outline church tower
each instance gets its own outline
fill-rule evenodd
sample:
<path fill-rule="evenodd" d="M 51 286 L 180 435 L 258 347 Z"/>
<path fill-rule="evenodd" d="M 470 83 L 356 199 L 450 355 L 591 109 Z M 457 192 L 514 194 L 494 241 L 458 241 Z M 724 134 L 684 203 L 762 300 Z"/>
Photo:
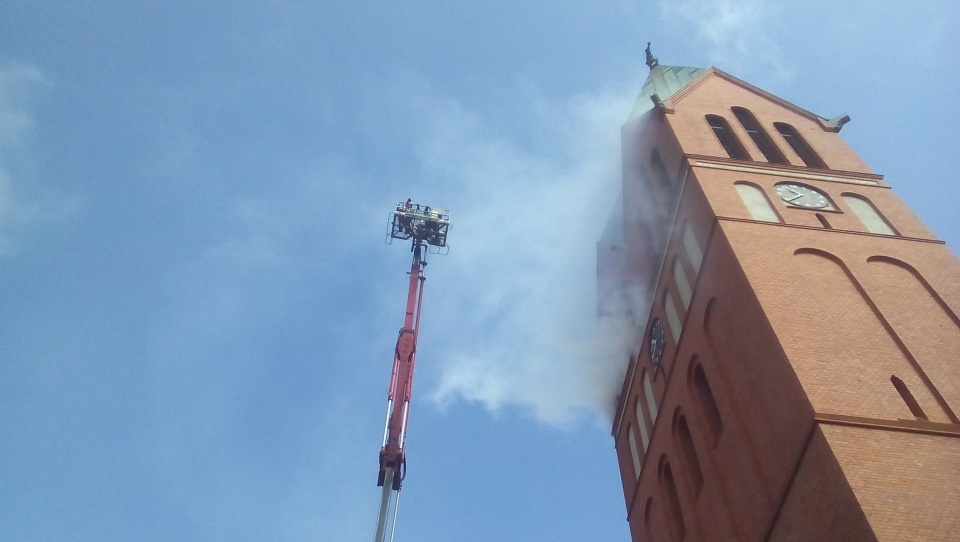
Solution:
<path fill-rule="evenodd" d="M 660 65 L 647 47 L 649 76 L 622 132 L 623 164 L 622 201 L 597 248 L 601 312 L 627 298 L 637 324 L 635 344 L 618 400 L 613 428 L 631 534 L 634 541 L 891 541 L 960 540 L 960 262 L 838 135 L 848 117 L 827 120 L 719 70 Z"/>

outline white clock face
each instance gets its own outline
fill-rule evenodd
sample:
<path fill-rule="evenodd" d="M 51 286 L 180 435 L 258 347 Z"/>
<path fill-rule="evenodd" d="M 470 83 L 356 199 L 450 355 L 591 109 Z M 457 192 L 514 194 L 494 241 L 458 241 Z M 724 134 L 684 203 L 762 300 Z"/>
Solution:
<path fill-rule="evenodd" d="M 809 187 L 797 184 L 789 183 L 783 183 L 776 186 L 777 193 L 782 200 L 791 205 L 800 207 L 816 209 L 833 208 L 828 198 L 822 193 Z"/>

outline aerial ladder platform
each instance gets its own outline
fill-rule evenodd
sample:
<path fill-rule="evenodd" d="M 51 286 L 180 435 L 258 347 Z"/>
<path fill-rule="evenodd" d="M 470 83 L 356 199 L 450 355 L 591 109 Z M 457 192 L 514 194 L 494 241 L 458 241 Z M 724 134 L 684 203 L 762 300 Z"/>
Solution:
<path fill-rule="evenodd" d="M 448 248 L 446 241 L 450 225 L 449 211 L 414 203 L 409 199 L 405 202 L 399 202 L 389 216 L 390 231 L 385 241 L 390 245 L 396 240 L 411 242 L 412 262 L 410 267 L 406 309 L 403 326 L 400 330 L 395 349 L 389 387 L 385 425 L 379 459 L 379 469 L 377 484 L 382 487 L 381 499 L 374 542 L 386 541 L 387 526 L 390 525 L 390 542 L 394 539 L 401 487 L 406 474 L 405 443 L 425 279 L 426 253 L 447 254 Z"/>

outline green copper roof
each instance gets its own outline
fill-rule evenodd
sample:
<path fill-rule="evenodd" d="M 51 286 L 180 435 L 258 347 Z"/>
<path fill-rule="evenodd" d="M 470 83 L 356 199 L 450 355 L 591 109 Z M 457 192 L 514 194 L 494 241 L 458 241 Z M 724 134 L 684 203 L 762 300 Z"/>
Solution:
<path fill-rule="evenodd" d="M 646 64 L 650 68 L 650 72 L 635 103 L 628 120 L 632 120 L 655 107 L 651 97 L 655 94 L 662 100 L 667 100 L 700 75 L 706 69 L 698 68 L 660 65 L 657 57 L 652 54 L 649 41 L 646 50 Z"/>
<path fill-rule="evenodd" d="M 654 105 L 651 99 L 652 94 L 657 94 L 661 100 L 667 100 L 696 78 L 706 70 L 702 68 L 656 65 L 651 70 L 645 82 L 630 114 L 629 121 L 652 109 Z"/>

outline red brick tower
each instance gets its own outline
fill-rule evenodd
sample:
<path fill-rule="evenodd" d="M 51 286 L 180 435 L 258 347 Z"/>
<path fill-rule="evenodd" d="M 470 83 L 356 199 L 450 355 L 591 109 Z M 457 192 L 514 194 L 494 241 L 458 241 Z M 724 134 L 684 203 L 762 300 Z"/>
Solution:
<path fill-rule="evenodd" d="M 960 262 L 837 134 L 847 118 L 826 120 L 721 71 L 659 65 L 647 49 L 650 74 L 628 122 L 623 127 L 623 216 L 614 216 L 597 250 L 602 305 L 630 290 L 643 292 L 635 350 L 628 366 L 613 425 L 630 529 L 634 541 L 828 541 L 960 540 Z"/>

